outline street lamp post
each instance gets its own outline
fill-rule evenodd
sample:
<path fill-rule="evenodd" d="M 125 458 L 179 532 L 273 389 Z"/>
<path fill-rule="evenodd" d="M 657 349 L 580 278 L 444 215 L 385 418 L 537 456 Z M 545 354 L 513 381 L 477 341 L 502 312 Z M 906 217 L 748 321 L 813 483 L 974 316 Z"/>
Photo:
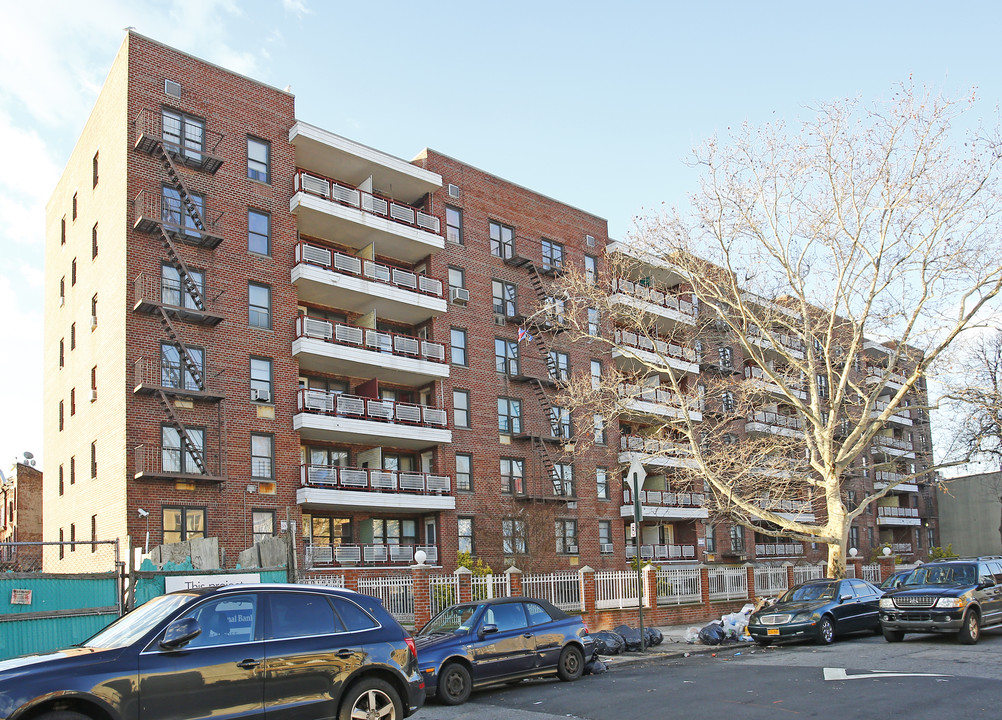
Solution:
<path fill-rule="evenodd" d="M 641 529 L 642 511 L 640 497 L 640 490 L 641 482 L 640 471 L 631 466 L 631 475 L 634 511 L 634 525 L 635 557 L 637 564 L 638 598 L 638 605 L 639 627 L 642 653 L 646 648 L 643 610 L 644 598 L 644 585 L 642 561 L 640 552 L 641 540 Z"/>

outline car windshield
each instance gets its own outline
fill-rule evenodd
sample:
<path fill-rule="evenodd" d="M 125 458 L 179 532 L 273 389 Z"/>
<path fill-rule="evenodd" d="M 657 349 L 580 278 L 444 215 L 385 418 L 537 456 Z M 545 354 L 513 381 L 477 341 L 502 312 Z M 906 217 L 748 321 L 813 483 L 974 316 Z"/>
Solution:
<path fill-rule="evenodd" d="M 154 598 L 115 621 L 81 644 L 82 647 L 111 649 L 125 647 L 134 643 L 158 623 L 191 600 L 193 596 L 189 594 L 171 594 Z"/>
<path fill-rule="evenodd" d="M 975 585 L 977 575 L 975 566 L 971 564 L 960 564 L 958 565 L 930 565 L 915 569 L 907 578 L 904 585 L 908 586 L 927 585 Z"/>
<path fill-rule="evenodd" d="M 905 583 L 910 573 L 895 573 L 884 580 L 879 587 L 886 590 L 887 589 L 894 588 Z"/>
<path fill-rule="evenodd" d="M 429 635 L 439 633 L 462 633 L 469 632 L 472 620 L 480 605 L 458 605 L 447 608 L 434 618 L 420 631 L 419 635 Z"/>
<path fill-rule="evenodd" d="M 790 590 L 781 598 L 780 602 L 799 602 L 821 600 L 829 600 L 834 598 L 836 583 L 830 582 L 825 583 L 816 583 L 801 585 Z"/>

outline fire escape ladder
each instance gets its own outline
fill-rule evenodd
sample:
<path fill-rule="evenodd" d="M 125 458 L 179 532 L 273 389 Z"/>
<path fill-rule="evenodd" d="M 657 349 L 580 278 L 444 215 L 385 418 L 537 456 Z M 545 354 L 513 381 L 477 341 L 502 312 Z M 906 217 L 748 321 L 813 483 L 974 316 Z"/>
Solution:
<path fill-rule="evenodd" d="M 187 266 L 179 255 L 175 244 L 166 229 L 161 224 L 160 228 L 163 240 L 163 246 L 168 259 L 178 272 L 182 286 L 195 303 L 199 310 L 205 310 L 204 298 Z"/>
<path fill-rule="evenodd" d="M 186 370 L 195 383 L 198 389 L 204 391 L 205 387 L 204 379 L 202 371 L 191 355 L 189 350 L 180 338 L 172 321 L 164 308 L 160 306 L 160 321 L 165 333 L 172 343 L 178 347 L 180 359 Z M 183 387 L 183 382 L 178 384 L 178 387 Z"/>
<path fill-rule="evenodd" d="M 534 448 L 537 452 L 546 471 L 552 483 L 554 496 L 561 497 L 565 496 L 563 481 L 557 475 L 556 468 L 556 464 L 545 442 L 540 439 L 535 439 L 533 442 Z"/>
<path fill-rule="evenodd" d="M 162 142 L 157 142 L 155 152 L 173 187 L 178 191 L 183 205 L 197 230 L 204 232 L 205 228 L 201 213 L 178 173 L 174 163 Z M 183 217 L 180 224 L 184 224 Z"/>
<path fill-rule="evenodd" d="M 543 411 L 548 415 L 552 437 L 559 438 L 563 436 L 562 426 L 560 420 L 562 419 L 555 414 L 544 387 L 540 380 L 534 379 L 530 384 L 531 389 Z M 568 438 L 563 438 L 566 442 Z"/>
<path fill-rule="evenodd" d="M 171 424 L 178 432 L 183 451 L 187 453 L 192 458 L 202 474 L 206 473 L 205 463 L 202 450 L 193 442 L 185 426 L 173 408 L 169 399 L 163 390 L 158 390 L 158 396 L 161 406 L 169 420 Z"/>

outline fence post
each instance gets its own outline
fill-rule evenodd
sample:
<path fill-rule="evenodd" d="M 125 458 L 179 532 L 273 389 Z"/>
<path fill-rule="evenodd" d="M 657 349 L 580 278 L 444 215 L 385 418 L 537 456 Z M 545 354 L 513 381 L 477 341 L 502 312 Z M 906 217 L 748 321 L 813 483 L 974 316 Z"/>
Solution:
<path fill-rule="evenodd" d="M 595 613 L 596 605 L 596 596 L 595 573 L 594 569 L 586 565 L 578 570 L 581 584 L 581 612 L 586 616 Z M 593 616 L 597 623 L 597 614 Z"/>
<path fill-rule="evenodd" d="M 505 573 L 508 577 L 509 594 L 513 597 L 519 597 L 523 596 L 523 591 L 522 580 L 523 574 L 521 570 L 513 566 L 507 569 Z"/>
<path fill-rule="evenodd" d="M 423 564 L 410 566 L 412 577 L 412 589 L 414 605 L 414 629 L 421 629 L 431 618 L 430 590 L 428 572 L 430 566 Z"/>
<path fill-rule="evenodd" d="M 847 559 L 847 566 L 850 564 L 854 566 L 854 573 L 853 577 L 859 579 L 863 579 L 863 573 L 862 569 L 863 563 L 863 559 L 859 557 L 852 557 Z"/>
<path fill-rule="evenodd" d="M 706 606 L 707 610 L 712 610 L 710 599 L 709 577 L 708 572 L 709 568 L 705 565 L 699 565 L 700 577 L 700 584 L 701 602 Z"/>
<path fill-rule="evenodd" d="M 745 565 L 747 580 L 747 599 L 754 601 L 757 595 L 757 590 L 755 585 L 754 566 L 750 563 L 746 563 Z"/>
<path fill-rule="evenodd" d="M 880 574 L 880 578 L 881 582 L 891 576 L 895 571 L 895 560 L 893 556 L 882 556 L 879 558 Z"/>
<path fill-rule="evenodd" d="M 472 601 L 472 571 L 465 567 L 460 566 L 453 572 L 457 579 L 458 591 L 457 603 L 467 603 Z"/>
<path fill-rule="evenodd" d="M 787 588 L 793 588 L 795 584 L 794 564 L 788 560 L 784 565 L 786 569 L 787 573 Z"/>
<path fill-rule="evenodd" d="M 349 590 L 358 591 L 358 582 L 359 574 L 355 568 L 344 567 L 344 587 Z"/>

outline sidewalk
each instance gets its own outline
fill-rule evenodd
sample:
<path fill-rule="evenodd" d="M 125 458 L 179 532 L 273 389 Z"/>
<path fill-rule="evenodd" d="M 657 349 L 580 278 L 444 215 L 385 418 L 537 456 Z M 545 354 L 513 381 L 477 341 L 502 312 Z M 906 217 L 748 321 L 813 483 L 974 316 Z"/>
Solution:
<path fill-rule="evenodd" d="M 690 627 L 702 627 L 705 622 L 699 625 L 660 626 L 656 628 L 662 632 L 664 639 L 661 644 L 648 648 L 643 652 L 624 652 L 615 656 L 601 655 L 602 660 L 609 668 L 654 660 L 676 657 L 683 657 L 687 655 L 719 652 L 731 655 L 757 650 L 764 650 L 752 642 L 742 642 L 717 645 L 690 644 L 685 641 L 685 634 Z"/>

